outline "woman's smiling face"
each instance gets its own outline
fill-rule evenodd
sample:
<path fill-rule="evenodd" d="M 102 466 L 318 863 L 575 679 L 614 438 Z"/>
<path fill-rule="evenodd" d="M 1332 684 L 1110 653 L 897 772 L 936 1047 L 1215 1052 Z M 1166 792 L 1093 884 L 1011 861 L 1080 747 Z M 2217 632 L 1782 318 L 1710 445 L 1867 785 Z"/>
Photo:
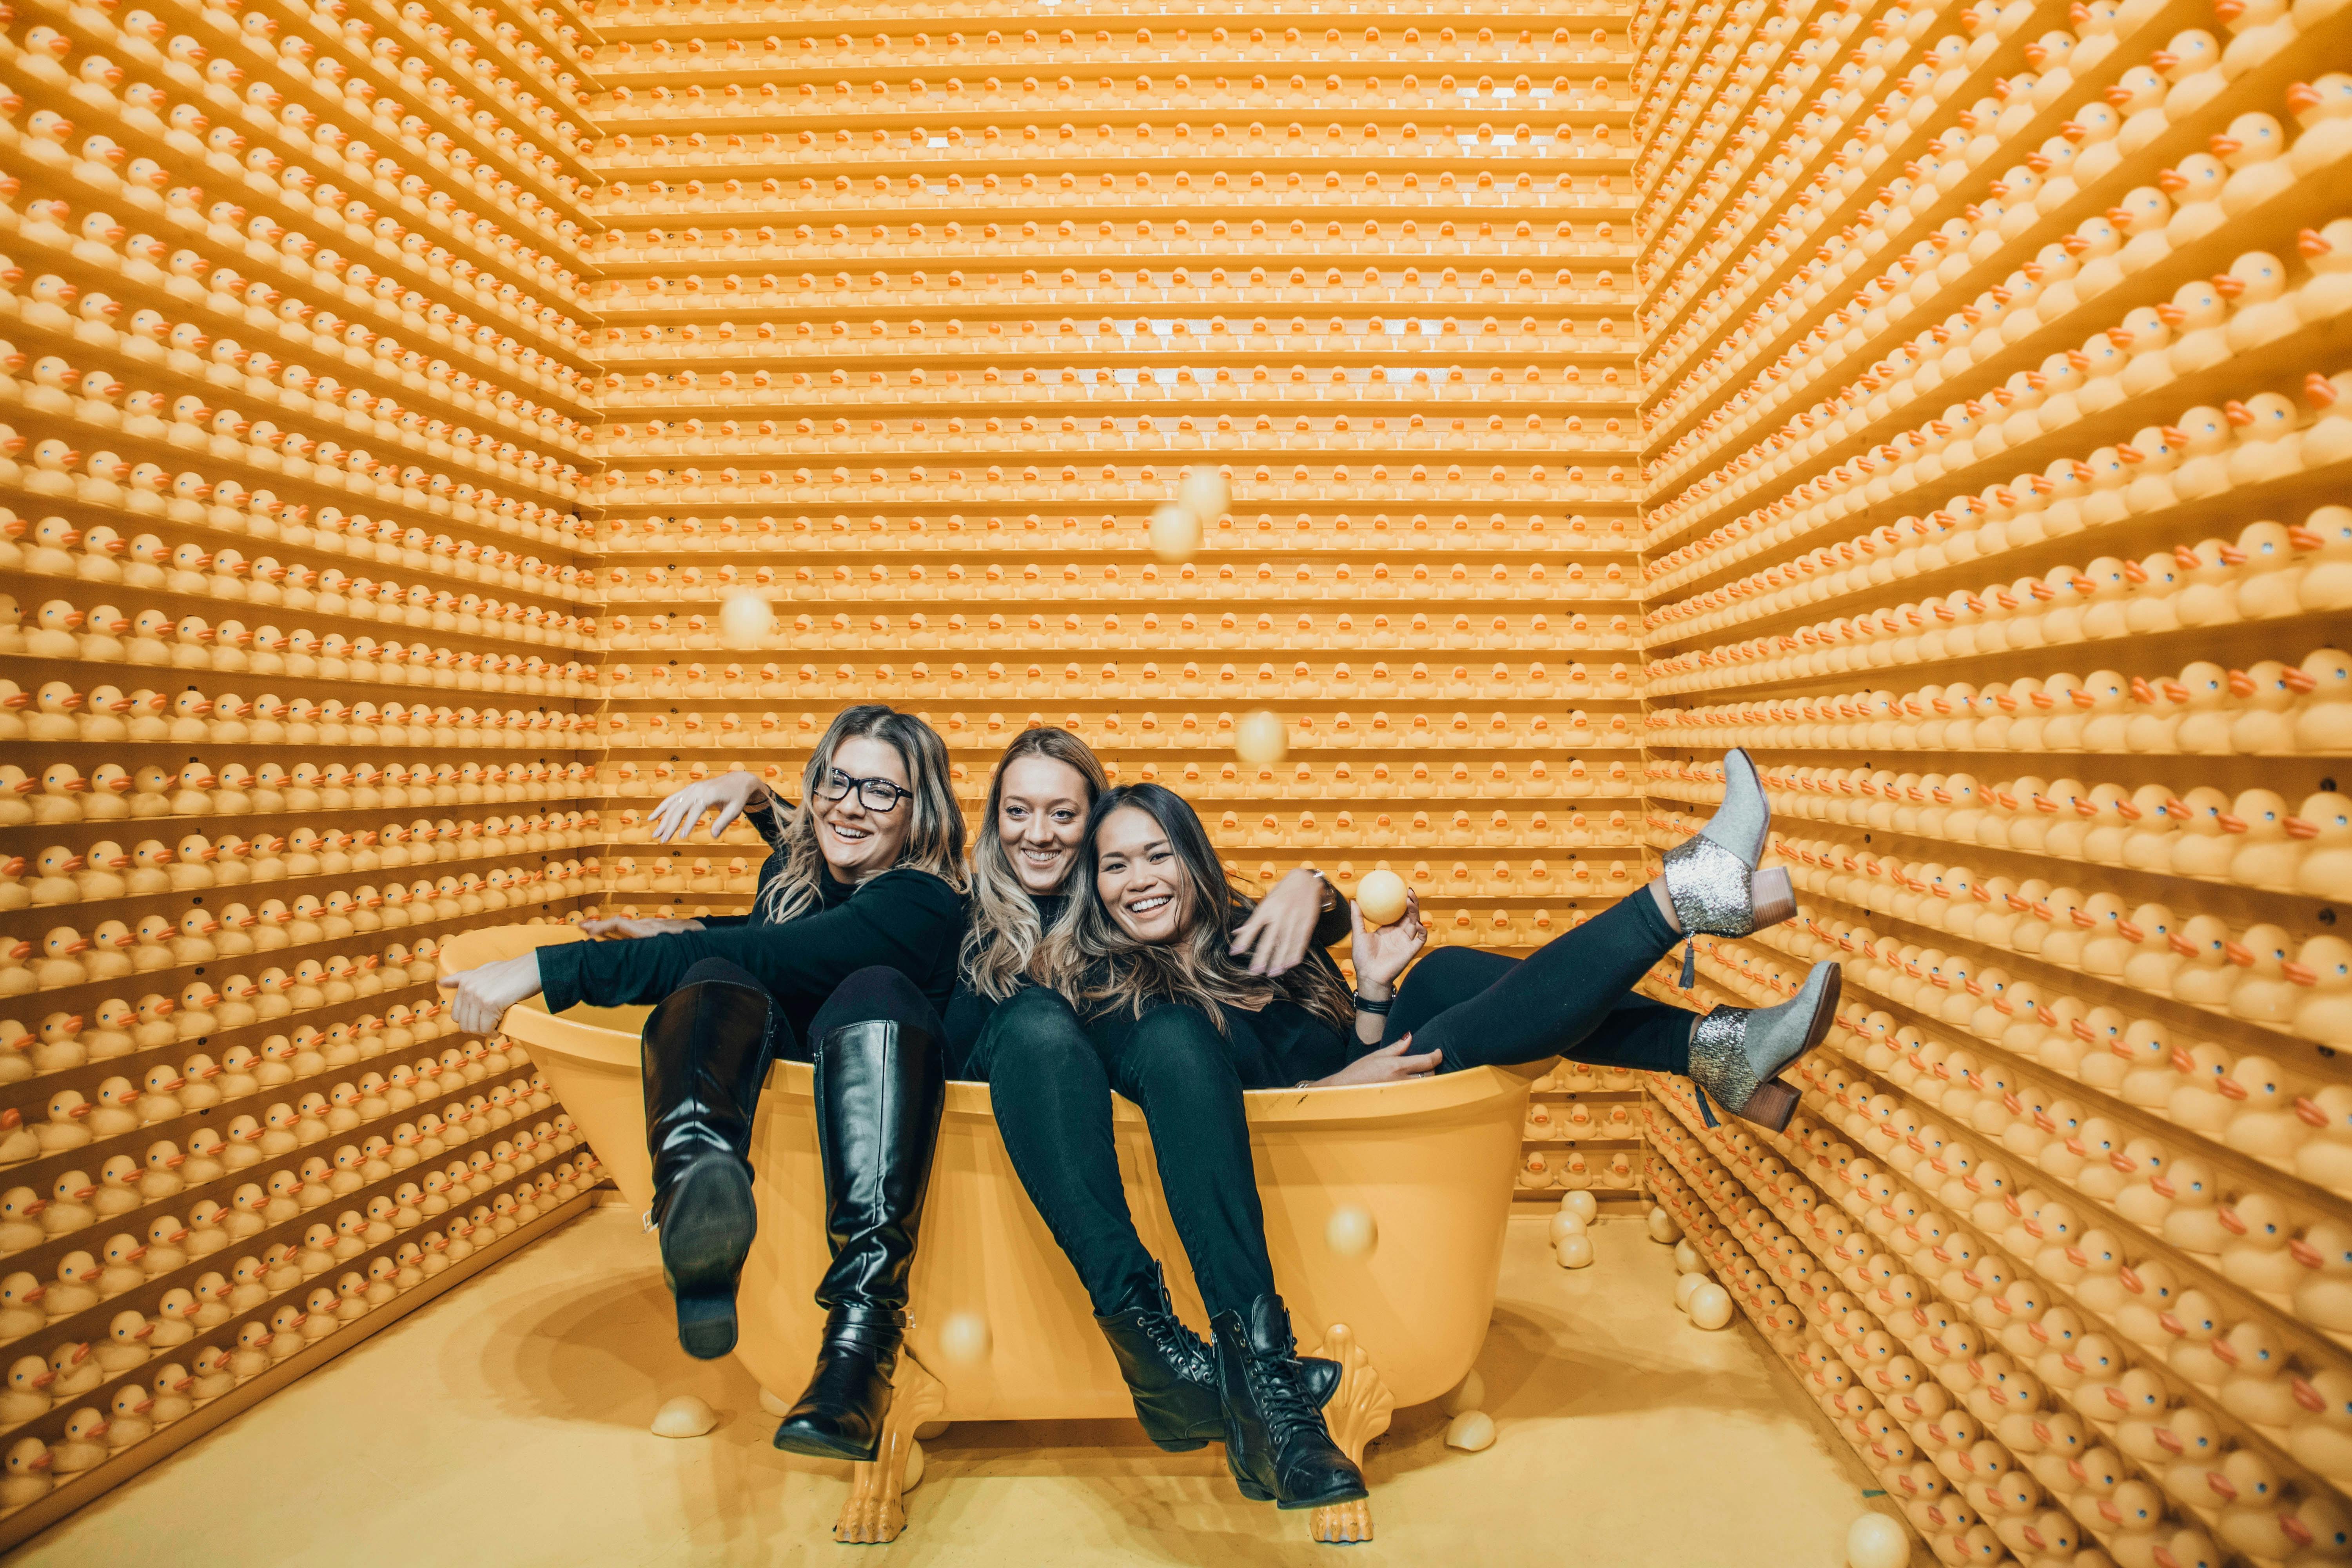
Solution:
<path fill-rule="evenodd" d="M 1034 753 L 1018 758 L 1005 767 L 1000 782 L 996 830 L 1022 888 L 1033 896 L 1051 895 L 1061 889 L 1082 840 L 1090 795 L 1087 779 L 1077 770 L 1053 758 Z"/>
<path fill-rule="evenodd" d="M 902 795 L 889 812 L 875 812 L 862 802 L 860 790 L 853 787 L 838 800 L 826 800 L 820 795 L 812 801 L 819 849 L 835 878 L 854 885 L 896 866 L 911 826 L 915 807 L 911 795 Z M 832 770 L 854 779 L 884 779 L 906 791 L 912 786 L 903 758 L 889 742 L 868 736 L 856 736 L 839 742 L 833 754 Z"/>
<path fill-rule="evenodd" d="M 1181 929 L 1189 910 L 1189 879 L 1166 831 L 1148 811 L 1126 806 L 1110 814 L 1100 825 L 1096 840 L 1097 897 L 1121 929 L 1138 942 L 1156 944 L 1172 940 Z"/>

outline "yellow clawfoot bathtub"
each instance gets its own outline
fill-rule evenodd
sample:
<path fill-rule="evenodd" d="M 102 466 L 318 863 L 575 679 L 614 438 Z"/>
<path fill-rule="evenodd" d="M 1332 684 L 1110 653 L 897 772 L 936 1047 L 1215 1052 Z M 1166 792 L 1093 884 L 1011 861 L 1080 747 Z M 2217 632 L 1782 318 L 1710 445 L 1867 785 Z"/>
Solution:
<path fill-rule="evenodd" d="M 1484 1068 L 1391 1087 L 1250 1092 L 1252 1149 L 1276 1275 L 1305 1349 L 1339 1360 L 1348 1370 L 1328 1412 L 1334 1438 L 1355 1458 L 1387 1426 L 1391 1407 L 1439 1397 L 1468 1373 L 1485 1337 L 1496 1292 L 1528 1093 L 1525 1079 Z M 889 1541 L 903 1528 L 901 1481 L 914 1427 L 933 1420 L 1125 1417 L 1133 1406 L 1076 1276 L 1024 1194 L 996 1130 L 986 1085 L 950 1083 L 913 1281 L 908 1344 L 882 1458 L 855 1467 L 851 1498 L 834 1532 L 842 1541 Z M 791 1399 L 806 1380 L 824 1316 L 811 1296 L 826 1264 L 822 1185 L 806 1064 L 781 1061 L 772 1068 L 755 1124 L 751 1153 L 761 1226 L 742 1279 L 739 1358 L 767 1390 Z M 523 1044 L 633 1206 L 652 1202 L 638 1053 L 644 1007 L 545 1012 L 536 999 L 508 1013 L 502 1027 Z M 1129 1203 L 1145 1243 L 1162 1259 L 1179 1310 L 1198 1326 L 1206 1319 L 1166 1208 L 1141 1113 L 1125 1100 L 1114 1101 L 1118 1156 Z M 460 933 L 440 950 L 445 973 L 583 937 L 570 926 L 522 925 Z M 1369 1540 L 1368 1504 L 1315 1510 L 1309 1527 L 1318 1541 Z"/>

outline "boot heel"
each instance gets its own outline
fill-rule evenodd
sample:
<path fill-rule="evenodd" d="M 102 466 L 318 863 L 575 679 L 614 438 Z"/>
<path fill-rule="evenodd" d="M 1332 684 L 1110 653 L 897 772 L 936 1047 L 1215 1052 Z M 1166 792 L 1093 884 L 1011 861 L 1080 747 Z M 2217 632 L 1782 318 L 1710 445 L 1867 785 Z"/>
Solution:
<path fill-rule="evenodd" d="M 739 1279 L 756 1231 L 757 1216 L 749 1173 L 740 1162 L 715 1154 L 697 1162 L 677 1179 L 659 1231 L 663 1263 L 676 1300 L 680 1346 L 697 1359 L 714 1360 L 730 1352 L 738 1341 L 736 1298 Z"/>
<path fill-rule="evenodd" d="M 1754 929 L 1759 931 L 1792 919 L 1797 910 L 1790 875 L 1785 868 L 1773 868 L 1757 871 L 1751 876 L 1749 892 Z"/>
<path fill-rule="evenodd" d="M 1800 1091 L 1781 1079 L 1775 1079 L 1759 1086 L 1746 1106 L 1737 1113 L 1744 1119 L 1759 1124 L 1777 1133 L 1784 1131 L 1792 1119 L 1801 1099 Z"/>

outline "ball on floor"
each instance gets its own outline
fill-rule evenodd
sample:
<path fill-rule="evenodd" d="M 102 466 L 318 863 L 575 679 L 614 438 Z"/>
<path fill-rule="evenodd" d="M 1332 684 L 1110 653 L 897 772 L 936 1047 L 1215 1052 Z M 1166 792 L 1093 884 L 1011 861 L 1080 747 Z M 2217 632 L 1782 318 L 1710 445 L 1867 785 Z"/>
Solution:
<path fill-rule="evenodd" d="M 1559 1211 L 1576 1213 L 1588 1226 L 1596 1221 L 1598 1213 L 1598 1202 L 1594 1194 L 1587 1190 L 1578 1189 L 1566 1192 L 1559 1202 Z"/>
<path fill-rule="evenodd" d="M 1555 1246 L 1569 1236 L 1584 1234 L 1588 1225 L 1583 1217 L 1573 1210 L 1564 1208 L 1555 1213 L 1549 1223 L 1549 1233 L 1551 1241 Z"/>
<path fill-rule="evenodd" d="M 693 1394 L 682 1394 L 666 1401 L 656 1414 L 650 1429 L 654 1435 L 670 1438 L 689 1438 L 705 1436 L 719 1425 L 718 1415 L 704 1400 Z"/>
<path fill-rule="evenodd" d="M 1573 1269 L 1588 1267 L 1596 1259 L 1590 1234 L 1581 1229 L 1559 1237 L 1555 1246 L 1555 1258 L 1561 1267 Z"/>
<path fill-rule="evenodd" d="M 1473 1409 L 1454 1417 L 1447 1426 L 1445 1439 L 1447 1446 L 1473 1452 L 1480 1451 L 1493 1445 L 1496 1435 L 1496 1423 L 1485 1412 Z"/>
<path fill-rule="evenodd" d="M 1654 1205 L 1647 1215 L 1646 1222 L 1648 1234 L 1654 1241 L 1665 1245 L 1670 1245 L 1681 1239 L 1683 1234 L 1680 1225 L 1670 1212 L 1661 1205 Z"/>
<path fill-rule="evenodd" d="M 1894 1519 L 1883 1513 L 1868 1512 L 1858 1517 L 1849 1528 L 1845 1547 L 1847 1568 L 1906 1568 L 1912 1557 L 1908 1532 Z"/>
<path fill-rule="evenodd" d="M 1674 1252 L 1675 1264 L 1678 1272 L 1685 1275 L 1702 1274 L 1708 1268 L 1704 1258 L 1686 1238 L 1675 1243 Z"/>
<path fill-rule="evenodd" d="M 1710 1281 L 1703 1271 L 1678 1275 L 1674 1289 L 1674 1300 L 1677 1310 L 1687 1313 L 1692 1294 Z"/>
<path fill-rule="evenodd" d="M 1721 1286 L 1709 1281 L 1692 1291 L 1686 1310 L 1693 1323 L 1703 1330 L 1715 1331 L 1727 1327 L 1732 1319 L 1733 1308 L 1729 1295 Z"/>

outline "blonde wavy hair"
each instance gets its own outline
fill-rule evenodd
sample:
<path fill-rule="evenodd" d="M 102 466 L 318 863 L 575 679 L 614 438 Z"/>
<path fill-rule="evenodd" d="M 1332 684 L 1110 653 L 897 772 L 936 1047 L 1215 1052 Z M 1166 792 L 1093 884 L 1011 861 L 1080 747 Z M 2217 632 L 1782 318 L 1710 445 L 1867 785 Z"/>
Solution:
<path fill-rule="evenodd" d="M 800 798 L 784 816 L 778 851 L 784 856 L 783 868 L 761 896 L 762 913 L 777 924 L 815 910 L 824 868 L 813 813 L 818 784 L 832 768 L 837 747 L 854 737 L 884 741 L 898 753 L 912 792 L 898 806 L 912 813 L 908 834 L 894 869 L 907 866 L 932 874 L 961 892 L 967 885 L 964 866 L 965 825 L 952 791 L 947 750 L 940 736 L 922 720 L 881 703 L 852 705 L 837 714 L 814 750 L 803 774 Z"/>
<path fill-rule="evenodd" d="M 959 961 L 966 983 L 975 993 L 1002 1002 L 1030 977 L 1045 935 L 1035 902 L 1021 882 L 1002 840 L 998 826 L 1004 775 L 1012 764 L 1026 757 L 1041 757 L 1069 766 L 1086 781 L 1088 807 L 1110 787 L 1102 763 L 1083 742 L 1063 729 L 1043 728 L 1023 731 L 1004 749 L 992 779 L 985 809 L 973 840 L 971 883 L 971 910 Z M 1073 866 L 1085 864 L 1083 856 L 1073 859 Z"/>
<path fill-rule="evenodd" d="M 1113 787 L 1098 795 L 1090 812 L 1068 910 L 1045 942 L 1039 967 L 1081 1014 L 1123 1008 L 1140 1017 L 1147 1001 L 1156 998 L 1195 1005 L 1223 1033 L 1220 1005 L 1255 1009 L 1276 998 L 1293 1001 L 1346 1033 L 1354 1026 L 1353 997 L 1334 969 L 1308 961 L 1273 979 L 1253 975 L 1230 953 L 1232 933 L 1256 905 L 1230 884 L 1197 813 L 1180 795 L 1154 783 Z M 1096 874 L 1101 825 L 1123 807 L 1143 810 L 1162 828 L 1182 870 L 1183 916 L 1178 934 L 1165 943 L 1142 942 L 1127 932 L 1101 899 Z"/>

